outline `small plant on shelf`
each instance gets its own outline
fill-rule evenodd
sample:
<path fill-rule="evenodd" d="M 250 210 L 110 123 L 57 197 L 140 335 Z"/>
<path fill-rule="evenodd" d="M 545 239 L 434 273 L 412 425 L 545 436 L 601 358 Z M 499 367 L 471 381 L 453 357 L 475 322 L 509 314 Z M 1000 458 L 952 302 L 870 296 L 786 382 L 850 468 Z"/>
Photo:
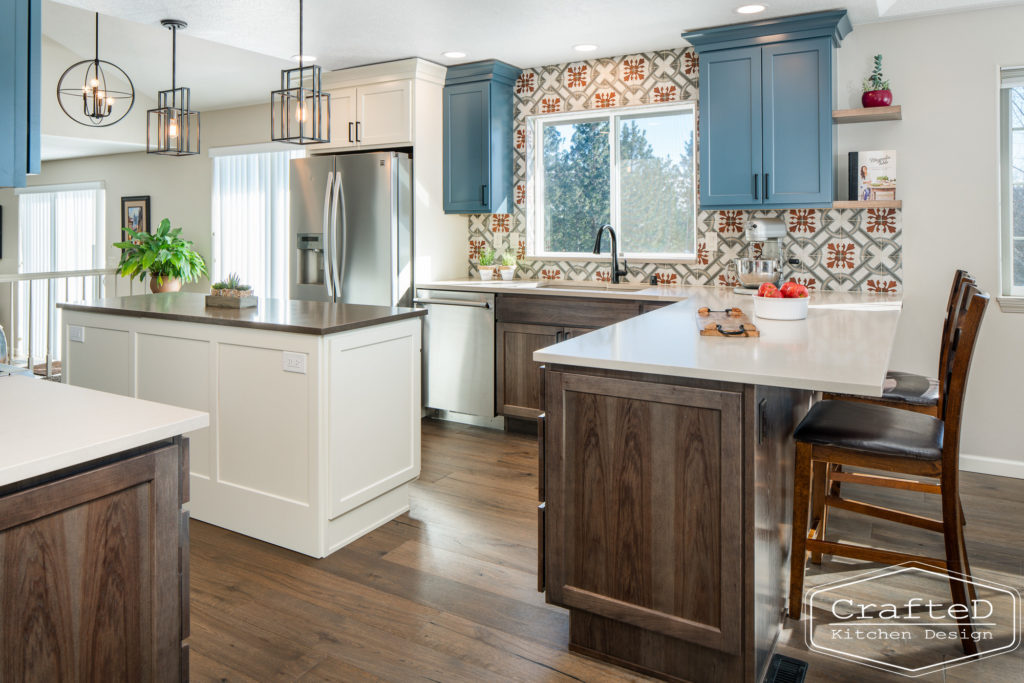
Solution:
<path fill-rule="evenodd" d="M 235 273 L 230 273 L 224 280 L 214 283 L 211 287 L 213 296 L 239 297 L 252 296 L 253 294 L 251 286 L 247 284 L 242 283 L 239 275 Z"/>
<path fill-rule="evenodd" d="M 889 81 L 884 76 L 882 66 L 882 55 L 878 54 L 873 57 L 874 64 L 872 72 L 863 82 L 862 105 L 867 108 L 874 107 L 889 106 L 892 102 L 892 94 L 889 88 Z"/>
<path fill-rule="evenodd" d="M 493 278 L 495 268 L 494 264 L 496 253 L 494 248 L 489 248 L 482 251 L 479 256 L 478 263 L 478 269 L 482 280 L 489 280 Z"/>

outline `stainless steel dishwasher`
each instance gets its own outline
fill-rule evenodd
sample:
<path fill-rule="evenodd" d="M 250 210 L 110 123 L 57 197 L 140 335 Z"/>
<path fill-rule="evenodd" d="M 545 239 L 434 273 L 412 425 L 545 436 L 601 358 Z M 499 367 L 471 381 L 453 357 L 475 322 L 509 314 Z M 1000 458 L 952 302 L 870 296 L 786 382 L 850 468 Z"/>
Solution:
<path fill-rule="evenodd" d="M 415 302 L 428 310 L 424 323 L 424 354 L 423 377 L 425 406 L 430 408 L 486 418 L 495 418 L 495 374 L 494 343 L 495 327 L 494 294 L 458 291 L 428 290 L 417 290 Z"/>

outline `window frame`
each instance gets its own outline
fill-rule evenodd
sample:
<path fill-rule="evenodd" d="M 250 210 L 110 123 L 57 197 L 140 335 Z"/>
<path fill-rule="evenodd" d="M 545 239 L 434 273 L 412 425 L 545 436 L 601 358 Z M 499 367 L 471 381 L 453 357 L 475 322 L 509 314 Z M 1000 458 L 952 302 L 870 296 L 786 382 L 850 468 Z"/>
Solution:
<path fill-rule="evenodd" d="M 1015 87 L 1024 87 L 1024 68 L 1004 68 L 1000 70 L 999 112 L 1000 119 L 999 134 L 1000 184 L 1000 269 L 1001 291 L 1003 296 L 1024 298 L 1024 286 L 1014 286 L 1014 247 L 1016 242 L 1024 243 L 1024 236 L 1015 238 L 1013 220 L 1013 176 L 1011 167 L 1013 136 L 1015 130 L 1024 131 L 1024 127 L 1013 129 L 1012 122 L 1010 92 Z"/>
<path fill-rule="evenodd" d="M 527 258 L 542 260 L 585 260 L 589 261 L 610 260 L 610 254 L 597 255 L 587 252 L 549 252 L 544 249 L 544 175 L 543 130 L 546 124 L 565 124 L 604 121 L 609 122 L 609 130 L 614 132 L 609 152 L 610 190 L 609 218 L 618 235 L 620 248 L 623 241 L 621 232 L 620 179 L 620 148 L 619 119 L 645 115 L 669 116 L 676 113 L 689 112 L 694 122 L 693 175 L 691 185 L 691 201 L 694 239 L 690 252 L 621 252 L 619 256 L 644 261 L 695 263 L 698 239 L 697 170 L 698 163 L 697 142 L 697 99 L 689 99 L 670 103 L 582 110 L 549 114 L 534 114 L 526 117 L 526 124 L 532 135 L 531 153 L 533 157 L 530 167 L 533 189 L 531 196 L 538 198 L 529 202 L 527 214 L 528 225 Z"/>

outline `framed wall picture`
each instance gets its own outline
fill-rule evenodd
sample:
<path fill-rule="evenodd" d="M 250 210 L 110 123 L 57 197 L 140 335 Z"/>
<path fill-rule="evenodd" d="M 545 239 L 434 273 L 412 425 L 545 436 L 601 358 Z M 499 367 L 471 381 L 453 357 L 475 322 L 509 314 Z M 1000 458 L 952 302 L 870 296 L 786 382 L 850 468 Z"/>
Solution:
<path fill-rule="evenodd" d="M 122 223 L 122 227 L 126 226 L 137 232 L 141 231 L 147 233 L 151 233 L 150 224 L 150 196 L 121 197 Z M 123 241 L 127 238 L 122 228 L 121 240 Z"/>

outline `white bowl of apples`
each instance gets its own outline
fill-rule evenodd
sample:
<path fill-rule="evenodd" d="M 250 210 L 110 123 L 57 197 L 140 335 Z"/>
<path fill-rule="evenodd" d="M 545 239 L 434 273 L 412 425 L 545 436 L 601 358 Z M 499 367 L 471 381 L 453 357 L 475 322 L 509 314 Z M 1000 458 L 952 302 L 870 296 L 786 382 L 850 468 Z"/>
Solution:
<path fill-rule="evenodd" d="M 773 283 L 763 283 L 753 298 L 755 315 L 760 318 L 779 320 L 801 320 L 806 318 L 808 314 L 809 293 L 805 285 L 790 281 L 777 288 Z"/>

